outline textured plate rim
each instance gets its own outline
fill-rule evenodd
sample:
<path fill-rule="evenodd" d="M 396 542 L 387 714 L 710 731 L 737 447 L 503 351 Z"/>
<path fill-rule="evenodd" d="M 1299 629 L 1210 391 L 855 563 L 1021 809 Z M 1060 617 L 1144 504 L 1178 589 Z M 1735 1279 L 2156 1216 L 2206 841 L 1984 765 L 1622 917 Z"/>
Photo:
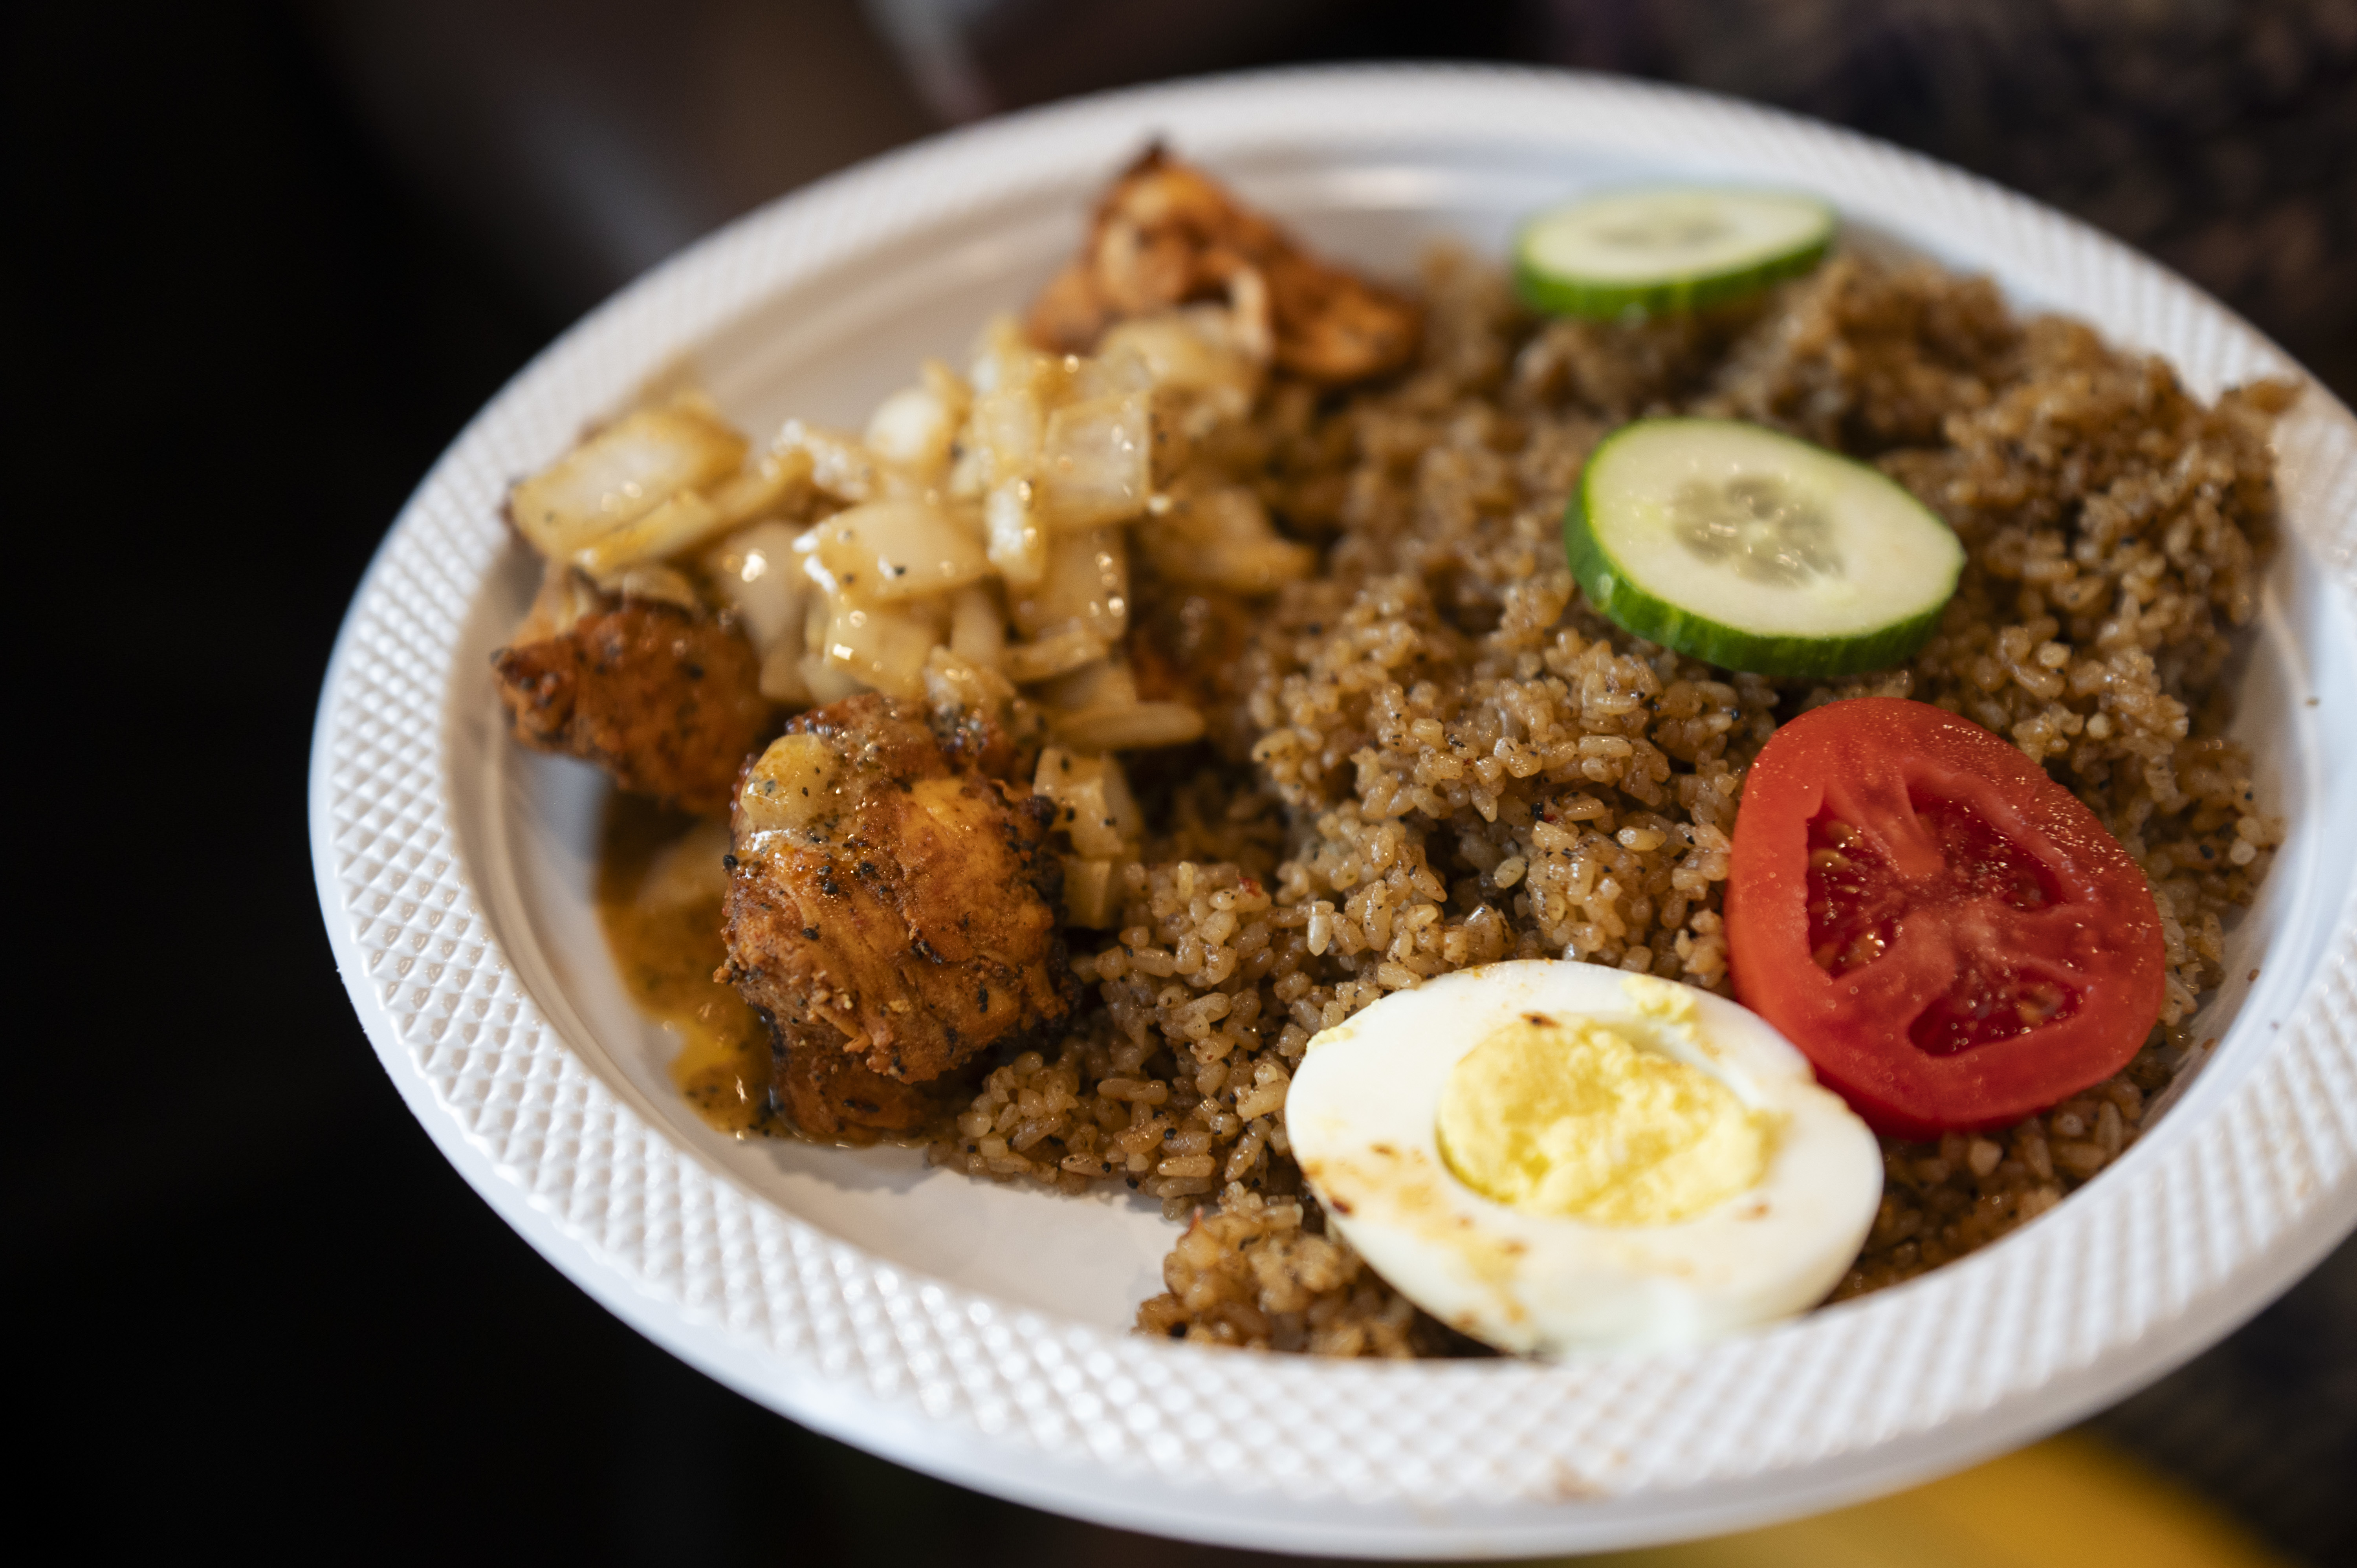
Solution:
<path fill-rule="evenodd" d="M 2074 222 L 1959 172 L 1840 131 L 1695 92 L 1552 71 L 1386 66 L 1265 73 L 1105 94 L 954 132 L 846 172 L 751 214 L 637 281 L 564 335 L 491 400 L 436 464 L 378 550 L 339 638 L 320 698 L 309 785 L 315 875 L 337 962 L 372 1043 L 407 1103 L 454 1165 L 544 1255 L 634 1326 L 724 1382 L 835 1436 L 952 1479 L 1062 1512 L 1173 1535 L 1280 1549 L 1469 1556 L 1601 1547 L 1704 1533 L 1849 1500 L 1995 1452 L 2057 1424 L 2226 1332 L 2323 1254 L 2357 1219 L 2357 901 L 2337 910 L 2313 978 L 2234 1085 L 2129 1181 L 2099 1183 L 2005 1244 L 1909 1286 L 1748 1339 L 1677 1356 L 1608 1357 L 1565 1366 L 1351 1366 L 1200 1351 L 1079 1325 L 911 1273 L 744 1193 L 636 1114 L 567 1048 L 511 972 L 475 899 L 452 825 L 446 694 L 467 614 L 505 541 L 479 508 L 493 448 L 554 452 L 589 406 L 791 282 L 840 263 L 901 226 L 1066 180 L 1077 159 L 1100 166 L 1146 129 L 1168 129 L 1214 160 L 1231 145 L 1357 145 L 1373 138 L 1527 134 L 1575 145 L 1720 159 L 1727 148 L 1843 195 L 1846 211 L 1930 207 L 1972 225 L 2012 280 L 2039 279 L 2111 335 L 2150 341 L 2153 320 L 2172 321 L 2172 356 L 2242 377 L 2295 368 L 2245 324 L 2161 268 Z M 2311 551 L 2346 603 L 2357 517 L 2357 420 L 2312 390 L 2285 437 Z M 2010 1339 L 2003 1362 L 1932 1329 L 1962 1321 Z M 2259 1183 L 2201 1181 L 2265 1150 Z"/>

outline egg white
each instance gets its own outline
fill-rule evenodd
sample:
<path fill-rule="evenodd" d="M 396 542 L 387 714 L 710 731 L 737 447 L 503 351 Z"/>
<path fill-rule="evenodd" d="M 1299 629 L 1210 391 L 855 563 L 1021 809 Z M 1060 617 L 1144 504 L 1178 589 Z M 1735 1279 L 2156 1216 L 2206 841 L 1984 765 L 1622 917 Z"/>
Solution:
<path fill-rule="evenodd" d="M 1551 1356 L 1588 1348 L 1684 1347 L 1805 1310 L 1824 1298 L 1853 1262 L 1878 1208 L 1883 1171 L 1877 1139 L 1838 1097 L 1816 1085 L 1806 1059 L 1764 1021 L 1734 1003 L 1687 987 L 1700 1012 L 1691 1033 L 1642 1012 L 1619 971 L 1568 961 L 1515 961 L 1453 972 L 1386 997 L 1315 1039 L 1286 1095 L 1286 1127 L 1295 1156 L 1335 1227 L 1381 1275 L 1435 1317 L 1503 1350 Z M 1529 1014 L 1598 1019 L 1719 1079 L 1746 1105 L 1777 1118 L 1770 1160 L 1761 1182 L 1697 1216 L 1674 1225 L 1610 1227 L 1508 1208 L 1469 1187 L 1448 1168 L 1437 1146 L 1437 1116 L 1443 1088 L 1457 1062 L 1491 1035 Z"/>

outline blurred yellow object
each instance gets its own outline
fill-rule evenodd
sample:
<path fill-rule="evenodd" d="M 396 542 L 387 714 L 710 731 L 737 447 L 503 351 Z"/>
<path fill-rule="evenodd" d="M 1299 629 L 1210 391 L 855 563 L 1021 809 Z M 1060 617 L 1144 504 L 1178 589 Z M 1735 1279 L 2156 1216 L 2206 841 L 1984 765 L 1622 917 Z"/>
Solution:
<path fill-rule="evenodd" d="M 2071 1433 L 1916 1488 L 1837 1511 L 1748 1532 L 1669 1546 L 1570 1559 L 1585 1568 L 2287 1568 L 2284 1561 L 2260 1545 L 2208 1502 L 2092 1436 Z"/>

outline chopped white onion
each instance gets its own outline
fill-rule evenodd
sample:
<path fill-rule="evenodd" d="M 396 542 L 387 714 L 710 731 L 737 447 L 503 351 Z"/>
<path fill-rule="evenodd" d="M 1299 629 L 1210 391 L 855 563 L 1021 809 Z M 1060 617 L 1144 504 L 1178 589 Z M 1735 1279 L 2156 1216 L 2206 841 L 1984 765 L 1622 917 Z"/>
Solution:
<path fill-rule="evenodd" d="M 1125 347 L 1109 349 L 1101 345 L 1094 354 L 1068 362 L 1060 402 L 1066 405 L 1152 392 L 1158 381 L 1146 359 Z"/>
<path fill-rule="evenodd" d="M 842 770 L 842 760 L 820 736 L 798 730 L 773 740 L 747 772 L 738 793 L 738 814 L 745 828 L 755 833 L 801 829 L 836 809 L 835 789 Z"/>
<path fill-rule="evenodd" d="M 708 499 L 731 528 L 779 509 L 811 482 L 815 464 L 809 451 L 801 448 L 771 449 L 760 454 L 737 473 L 709 488 Z"/>
<path fill-rule="evenodd" d="M 844 433 L 791 419 L 784 424 L 773 446 L 779 452 L 802 451 L 812 461 L 812 481 L 820 489 L 839 499 L 855 503 L 868 499 L 877 489 L 877 460 L 858 439 Z"/>
<path fill-rule="evenodd" d="M 1048 709 L 1076 711 L 1092 708 L 1127 705 L 1139 700 L 1134 674 L 1126 660 L 1113 656 L 1076 668 L 1040 684 L 1034 693 L 1035 700 Z"/>
<path fill-rule="evenodd" d="M 1075 850 L 1084 856 L 1111 857 L 1133 849 L 1143 836 L 1143 818 L 1118 759 L 1101 755 L 1085 755 L 1053 745 L 1042 750 L 1035 774 L 1034 791 L 1049 799 L 1059 808 L 1054 825 L 1067 830 Z"/>
<path fill-rule="evenodd" d="M 996 592 L 985 583 L 961 589 L 952 601 L 948 649 L 965 662 L 995 671 L 1002 667 L 1006 652 L 1005 613 Z"/>
<path fill-rule="evenodd" d="M 1228 310 L 1216 306 L 1198 306 L 1119 323 L 1107 330 L 1097 347 L 1100 359 L 1133 356 L 1143 362 L 1155 385 L 1213 399 L 1228 417 L 1238 417 L 1247 411 L 1260 386 L 1265 351 L 1256 359 L 1249 348 L 1250 335 Z"/>
<path fill-rule="evenodd" d="M 1056 529 L 1080 529 L 1128 520 L 1145 510 L 1151 489 L 1151 403 L 1145 392 L 1133 392 L 1071 403 L 1057 409 L 1049 416 L 1039 462 L 1037 510 Z"/>
<path fill-rule="evenodd" d="M 1030 346 L 1014 316 L 1001 312 L 987 322 L 976 344 L 968 376 L 977 396 L 985 395 L 1005 386 L 1028 384 L 1048 358 Z"/>
<path fill-rule="evenodd" d="M 683 402 L 629 413 L 583 441 L 547 468 L 516 485 L 510 498 L 510 514 L 526 539 L 547 558 L 565 557 L 602 535 L 655 510 L 680 491 L 712 483 L 734 472 L 743 461 L 747 442 L 695 403 Z"/>
<path fill-rule="evenodd" d="M 599 585 L 626 598 L 669 603 L 692 611 L 697 610 L 701 606 L 694 586 L 683 574 L 658 563 L 642 563 L 624 569 Z"/>
<path fill-rule="evenodd" d="M 1039 585 L 1046 572 L 1048 553 L 1047 533 L 1034 515 L 1031 505 L 1032 487 L 1028 479 L 1016 478 L 999 484 L 990 491 L 984 506 L 988 560 L 1012 587 L 1028 588 Z"/>
<path fill-rule="evenodd" d="M 830 601 L 822 650 L 826 664 L 867 687 L 899 698 L 920 695 L 926 660 L 944 631 L 940 618 L 924 612 L 929 608 L 920 600 L 892 607 L 861 606 L 839 595 Z"/>
<path fill-rule="evenodd" d="M 877 408 L 866 430 L 865 446 L 877 458 L 930 478 L 946 467 L 963 409 L 951 406 L 931 387 L 915 387 L 894 393 Z"/>
<path fill-rule="evenodd" d="M 603 585 L 621 571 L 644 564 L 658 562 L 697 545 L 726 526 L 726 521 L 698 490 L 682 489 L 645 514 L 602 533 L 571 553 L 574 564 Z"/>
<path fill-rule="evenodd" d="M 999 672 L 964 660 L 949 648 L 937 646 L 930 654 L 924 674 L 927 702 L 937 712 L 950 714 L 978 713 L 1003 719 L 1017 696 L 1012 684 Z"/>
<path fill-rule="evenodd" d="M 603 590 L 694 606 L 718 599 L 760 656 L 760 690 L 781 704 L 823 704 L 863 689 L 1002 712 L 1025 685 L 1065 754 L 1179 744 L 1203 734 L 1202 715 L 1178 703 L 1142 703 L 1121 647 L 1131 619 L 1127 524 L 1144 515 L 1140 542 L 1164 576 L 1181 585 L 1258 595 L 1315 569 L 1315 551 L 1278 535 L 1251 489 L 1205 478 L 1233 467 L 1229 445 L 1200 443 L 1253 405 L 1264 375 L 1251 278 L 1231 300 L 1117 324 L 1092 356 L 1048 355 L 1031 347 L 1011 317 L 994 319 L 975 349 L 971 383 L 936 360 L 923 365 L 920 384 L 886 398 L 858 436 L 792 420 L 753 458 L 708 399 L 685 392 L 619 419 L 512 492 L 516 524 L 553 564 L 527 626 L 545 635 L 571 625 Z M 1068 877 L 1076 920 L 1117 917 L 1136 832 L 1081 846 Z M 691 550 L 703 586 L 676 568 Z"/>
<path fill-rule="evenodd" d="M 1038 397 L 1028 381 L 998 388 L 976 399 L 968 428 L 968 439 L 987 463 L 991 482 L 1001 485 L 1030 476 L 1039 461 L 1048 419 Z"/>
<path fill-rule="evenodd" d="M 800 666 L 802 682 L 809 693 L 811 705 L 821 705 L 841 700 L 867 689 L 861 682 L 830 663 L 822 653 L 805 653 Z"/>
<path fill-rule="evenodd" d="M 1119 925 L 1125 885 L 1122 873 L 1128 859 L 1112 857 L 1097 858 L 1076 856 L 1062 856 L 1064 915 L 1068 925 L 1102 929 Z"/>
<path fill-rule="evenodd" d="M 1126 629 L 1128 612 L 1128 574 L 1125 546 L 1119 530 L 1104 528 L 1056 535 L 1049 542 L 1045 573 L 1036 586 L 1010 595 L 1010 617 L 1020 634 L 1034 638 L 1066 625 L 1082 626 L 1109 644 L 1117 643 Z"/>
<path fill-rule="evenodd" d="M 1177 703 L 1155 702 L 1131 703 L 1049 715 L 1049 730 L 1060 740 L 1079 750 L 1106 752 L 1183 745 L 1200 738 L 1206 732 L 1202 715 L 1192 707 Z"/>
<path fill-rule="evenodd" d="M 974 532 L 940 508 L 919 501 L 871 501 L 834 514 L 811 531 L 815 539 L 809 555 L 834 590 L 864 601 L 885 604 L 952 592 L 989 575 L 992 564 Z"/>
<path fill-rule="evenodd" d="M 812 596 L 796 552 L 797 531 L 782 522 L 762 522 L 731 535 L 705 560 L 707 575 L 725 602 L 736 611 L 756 650 L 766 655 L 775 645 L 790 645 L 797 657 L 802 650 L 804 609 Z"/>
<path fill-rule="evenodd" d="M 759 677 L 759 690 L 764 698 L 781 704 L 798 708 L 810 706 L 815 701 L 804 669 L 811 657 L 801 648 L 799 639 L 776 641 L 763 654 Z"/>
<path fill-rule="evenodd" d="M 1106 640 L 1082 627 L 1069 626 L 1034 642 L 1008 645 L 1005 650 L 1001 667 L 1009 679 L 1020 684 L 1047 680 L 1103 659 L 1111 650 Z"/>
<path fill-rule="evenodd" d="M 1158 573 L 1185 585 L 1215 587 L 1247 596 L 1272 592 L 1285 582 L 1308 577 L 1317 568 L 1317 552 L 1309 546 L 1284 539 L 1275 532 L 1264 505 L 1254 492 L 1243 487 L 1229 487 L 1185 499 L 1167 511 L 1150 518 L 1139 530 L 1139 542 Z"/>
<path fill-rule="evenodd" d="M 597 606 L 598 596 L 595 586 L 564 561 L 547 561 L 544 566 L 543 580 L 526 617 L 511 639 L 512 644 L 522 645 L 565 635 Z"/>

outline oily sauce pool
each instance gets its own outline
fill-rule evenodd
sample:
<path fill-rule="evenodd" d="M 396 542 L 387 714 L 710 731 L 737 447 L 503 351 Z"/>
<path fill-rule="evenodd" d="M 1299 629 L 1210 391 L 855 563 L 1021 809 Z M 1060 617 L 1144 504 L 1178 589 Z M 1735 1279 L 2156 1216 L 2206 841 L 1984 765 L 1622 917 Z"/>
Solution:
<path fill-rule="evenodd" d="M 734 1136 L 785 1133 L 770 1104 L 771 1049 L 768 1027 L 731 987 L 713 977 L 726 958 L 722 934 L 726 824 L 671 812 L 643 799 L 616 791 L 610 795 L 602 827 L 597 898 L 599 918 L 616 966 L 634 1004 L 648 1016 L 671 1027 L 683 1044 L 670 1071 L 680 1092 L 709 1125 Z"/>

